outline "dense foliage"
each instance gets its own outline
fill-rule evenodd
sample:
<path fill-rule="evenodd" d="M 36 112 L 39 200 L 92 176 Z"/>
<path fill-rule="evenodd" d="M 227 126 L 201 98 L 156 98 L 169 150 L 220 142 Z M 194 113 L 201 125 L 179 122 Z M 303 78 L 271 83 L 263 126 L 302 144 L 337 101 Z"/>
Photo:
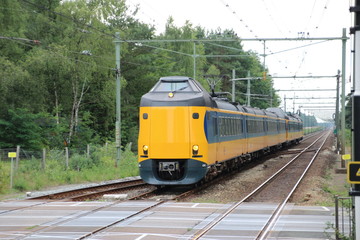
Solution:
<path fill-rule="evenodd" d="M 115 56 L 114 37 L 116 32 L 120 32 L 121 40 L 121 65 L 122 145 L 133 142 L 132 146 L 136 149 L 138 126 L 138 107 L 141 96 L 148 91 L 161 76 L 178 75 L 195 76 L 204 86 L 208 87 L 207 81 L 216 83 L 217 91 L 231 91 L 231 69 L 236 69 L 237 73 L 236 77 L 245 77 L 249 73 L 253 76 L 262 76 L 263 68 L 256 54 L 250 51 L 244 51 L 239 38 L 233 30 L 206 30 L 199 26 L 195 27 L 188 21 L 183 27 L 175 27 L 173 19 L 169 18 L 164 33 L 156 36 L 154 27 L 137 19 L 136 11 L 130 11 L 125 0 L 75 0 L 69 1 L 51 0 L 2 0 L 0 11 L 0 100 L 0 148 L 11 147 L 21 145 L 26 148 L 37 149 L 44 147 L 61 148 L 65 145 L 70 146 L 80 146 L 89 143 L 98 143 L 114 140 L 115 106 Z M 272 79 L 261 81 L 253 81 L 252 93 L 267 96 L 267 99 L 254 99 L 251 105 L 262 108 L 278 105 L 279 100 L 277 95 L 273 94 Z M 237 86 L 237 101 L 243 104 L 245 100 L 246 85 L 239 82 Z M 134 39 L 149 40 L 160 40 L 145 43 L 134 43 Z M 193 40 L 184 42 L 178 41 L 160 41 L 161 40 Z"/>

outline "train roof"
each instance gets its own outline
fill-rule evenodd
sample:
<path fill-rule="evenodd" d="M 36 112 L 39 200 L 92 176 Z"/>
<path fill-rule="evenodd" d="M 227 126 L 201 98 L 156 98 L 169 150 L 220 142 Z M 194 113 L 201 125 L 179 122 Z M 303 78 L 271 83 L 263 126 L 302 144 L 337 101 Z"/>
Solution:
<path fill-rule="evenodd" d="M 226 99 L 219 97 L 220 96 L 215 97 L 208 93 L 199 82 L 190 77 L 182 76 L 168 76 L 166 77 L 161 77 L 151 90 L 141 98 L 140 106 L 206 106 L 226 110 L 249 113 L 255 115 L 259 115 L 278 118 L 297 120 L 301 120 L 298 116 L 286 114 L 281 108 L 269 108 L 265 110 L 247 106 L 243 106 L 238 103 L 230 102 Z"/>
<path fill-rule="evenodd" d="M 149 92 L 142 96 L 140 106 L 211 106 L 211 98 L 208 92 L 195 80 L 189 77 L 181 76 L 169 76 L 167 77 L 161 77 L 157 83 L 153 87 Z"/>
<path fill-rule="evenodd" d="M 190 77 L 182 76 L 169 76 L 165 77 L 162 77 L 158 80 L 161 81 L 170 82 L 174 82 L 179 81 L 179 82 L 183 81 L 194 80 Z"/>

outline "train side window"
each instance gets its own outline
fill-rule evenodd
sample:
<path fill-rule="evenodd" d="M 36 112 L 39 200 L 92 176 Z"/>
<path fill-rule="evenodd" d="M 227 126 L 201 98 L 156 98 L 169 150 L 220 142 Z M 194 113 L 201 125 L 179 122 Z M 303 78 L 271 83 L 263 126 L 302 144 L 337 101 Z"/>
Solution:
<path fill-rule="evenodd" d="M 219 120 L 219 132 L 220 136 L 224 136 L 224 131 L 225 133 L 224 128 L 224 121 L 223 117 L 219 117 L 218 122 Z"/>
<path fill-rule="evenodd" d="M 192 115 L 193 119 L 199 119 L 199 113 L 193 113 Z M 208 114 L 208 118 L 209 120 L 209 116 Z"/>
<path fill-rule="evenodd" d="M 213 123 L 214 129 L 213 127 L 214 133 L 213 131 L 214 135 L 214 136 L 218 135 L 218 124 L 217 126 L 218 122 L 217 124 L 217 119 L 215 116 L 213 119 Z"/>
<path fill-rule="evenodd" d="M 240 119 L 240 134 L 243 134 L 243 121 L 244 120 Z"/>
<path fill-rule="evenodd" d="M 234 118 L 230 119 L 232 120 L 232 135 L 237 135 L 237 134 L 236 119 Z"/>
<path fill-rule="evenodd" d="M 254 120 L 250 119 L 248 119 L 246 125 L 247 123 L 247 129 L 248 133 L 255 133 L 256 131 L 256 124 L 255 126 L 256 122 Z"/>
<path fill-rule="evenodd" d="M 226 118 L 226 136 L 232 135 L 231 134 L 231 130 L 230 119 L 228 118 Z"/>
<path fill-rule="evenodd" d="M 265 118 L 263 122 L 264 131 L 267 132 L 268 132 L 268 126 L 267 121 Z"/>
<path fill-rule="evenodd" d="M 147 113 L 143 113 L 143 119 L 148 119 L 148 114 Z"/>

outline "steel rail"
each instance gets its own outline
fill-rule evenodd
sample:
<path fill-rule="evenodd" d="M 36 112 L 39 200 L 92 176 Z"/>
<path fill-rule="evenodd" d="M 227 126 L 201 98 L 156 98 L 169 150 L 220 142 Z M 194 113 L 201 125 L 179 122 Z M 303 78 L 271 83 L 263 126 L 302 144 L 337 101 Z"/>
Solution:
<path fill-rule="evenodd" d="M 69 215 L 69 217 L 64 219 L 64 220 L 54 222 L 56 223 L 51 223 L 52 221 L 51 222 L 50 220 L 50 225 L 46 225 L 38 226 L 36 230 L 17 237 L 14 239 L 25 239 L 32 236 L 32 235 L 43 232 L 44 230 L 48 230 L 58 226 L 62 224 L 66 223 L 78 218 L 86 216 L 95 212 L 97 212 L 104 209 L 109 208 L 119 203 L 121 201 L 115 201 L 117 202 L 112 202 L 106 205 L 98 207 L 88 212 L 85 212 L 81 214 L 75 216 Z"/>
<path fill-rule="evenodd" d="M 78 240 L 85 239 L 103 231 L 110 228 L 110 227 L 114 226 L 119 223 L 129 219 L 140 214 L 149 210 L 160 205 L 168 201 L 163 200 L 165 201 L 160 201 L 151 206 L 148 207 L 134 213 L 126 217 L 113 222 L 105 226 L 99 228 L 78 238 L 75 239 Z"/>
<path fill-rule="evenodd" d="M 141 186 L 145 184 L 142 179 L 138 179 L 136 180 L 132 180 L 126 181 L 107 184 L 99 185 L 90 187 L 86 187 L 78 189 L 68 190 L 66 191 L 49 194 L 24 199 L 24 201 L 34 201 L 39 200 L 50 199 L 39 203 L 35 203 L 32 205 L 19 207 L 7 210 L 0 212 L 0 215 L 25 209 L 39 206 L 48 204 L 48 203 L 56 201 L 57 202 L 72 201 L 74 197 L 75 198 L 85 197 L 86 194 L 63 198 L 59 200 L 59 196 L 64 195 L 73 195 L 78 191 L 89 191 L 108 187 L 109 189 L 103 191 L 102 194 L 106 193 L 108 191 L 116 191 L 116 188 L 113 186 L 128 185 L 121 188 L 123 189 L 120 190 L 126 190 L 129 188 L 136 188 L 137 186 Z"/>
<path fill-rule="evenodd" d="M 83 199 L 87 195 L 105 194 L 105 193 L 114 191 L 119 190 L 126 190 L 126 189 L 138 186 L 142 186 L 147 185 L 143 180 L 139 179 L 135 180 L 132 180 L 120 182 L 106 184 L 87 187 L 70 190 L 55 193 L 29 198 L 26 200 L 37 200 L 46 199 L 55 200 L 59 200 L 63 199 L 68 200 L 74 199 L 82 197 Z M 89 192 L 86 194 L 80 194 L 78 193 Z"/>
<path fill-rule="evenodd" d="M 98 198 L 106 194 L 112 194 L 122 192 L 124 192 L 128 190 L 131 190 L 144 187 L 149 186 L 149 184 L 142 182 L 144 183 L 136 183 L 131 185 L 115 187 L 110 189 L 107 189 L 102 191 L 98 191 L 90 193 L 86 193 L 81 195 L 75 196 L 64 200 L 79 201 L 83 201 L 85 200 Z"/>
<path fill-rule="evenodd" d="M 323 134 L 319 137 L 313 142 L 294 157 L 285 165 L 255 189 L 241 200 L 232 206 L 224 213 L 215 220 L 193 235 L 190 239 L 192 240 L 196 240 L 203 236 L 219 223 L 222 220 L 227 216 L 234 210 L 244 202 L 249 199 L 270 182 L 277 176 L 282 172 L 291 164 L 311 147 L 321 139 L 326 134 Z"/>
<path fill-rule="evenodd" d="M 165 203 L 169 201 L 177 200 L 184 197 L 189 195 L 189 194 L 193 193 L 194 189 L 190 189 L 190 190 L 184 192 L 170 199 L 164 200 L 159 201 L 153 205 L 143 209 L 130 215 L 126 217 L 113 222 L 105 226 L 99 228 L 76 239 L 79 240 L 85 239 L 99 233 L 112 227 L 119 223 L 129 219 L 140 214 L 156 207 Z M 156 194 L 159 190 L 160 189 L 157 189 L 141 194 L 138 196 L 131 198 L 133 200 L 148 196 L 149 195 Z"/>

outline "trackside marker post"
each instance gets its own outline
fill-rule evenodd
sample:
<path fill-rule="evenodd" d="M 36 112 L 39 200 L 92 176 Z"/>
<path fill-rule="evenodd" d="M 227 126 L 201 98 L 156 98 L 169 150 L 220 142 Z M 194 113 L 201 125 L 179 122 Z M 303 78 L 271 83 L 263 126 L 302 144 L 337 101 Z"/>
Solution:
<path fill-rule="evenodd" d="M 13 163 L 14 158 L 16 158 L 16 152 L 9 152 L 8 155 L 9 158 L 11 158 L 11 167 L 10 182 L 10 188 L 14 187 L 13 186 L 13 174 L 14 170 Z"/>

